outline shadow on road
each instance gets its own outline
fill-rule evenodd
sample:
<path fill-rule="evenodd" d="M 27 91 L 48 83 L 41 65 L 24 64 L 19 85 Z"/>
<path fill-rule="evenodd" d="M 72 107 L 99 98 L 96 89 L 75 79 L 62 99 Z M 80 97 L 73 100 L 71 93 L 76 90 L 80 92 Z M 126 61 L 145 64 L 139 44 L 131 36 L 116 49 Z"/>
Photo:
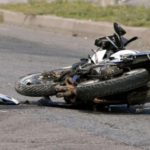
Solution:
<path fill-rule="evenodd" d="M 73 107 L 66 107 L 64 102 L 59 102 L 63 105 L 55 106 L 51 106 L 53 107 L 62 109 L 70 109 L 80 111 L 82 113 L 100 114 L 109 114 L 109 115 L 113 114 L 118 115 L 130 115 L 134 114 L 139 115 L 144 115 L 142 114 L 149 115 L 150 113 L 150 104 L 147 104 L 143 105 L 140 109 L 138 108 L 137 110 L 135 106 L 130 106 L 132 107 L 128 108 L 127 105 L 112 105 L 108 107 L 101 107 L 99 106 L 95 108 L 93 106 L 85 105 L 81 105 Z M 40 106 L 38 105 L 38 101 L 26 101 L 21 103 L 19 104 L 21 105 L 7 105 L 1 104 L 0 106 L 0 110 L 4 110 L 17 109 L 36 109 L 42 109 L 46 107 L 52 107 L 50 106 Z"/>

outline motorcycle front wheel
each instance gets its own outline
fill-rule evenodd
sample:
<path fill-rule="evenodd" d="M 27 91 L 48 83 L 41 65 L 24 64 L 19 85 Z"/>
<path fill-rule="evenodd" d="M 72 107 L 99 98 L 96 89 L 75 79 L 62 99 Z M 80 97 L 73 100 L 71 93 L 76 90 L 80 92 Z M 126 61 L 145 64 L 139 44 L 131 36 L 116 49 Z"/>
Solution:
<path fill-rule="evenodd" d="M 51 79 L 43 79 L 42 74 L 43 73 L 36 73 L 34 74 L 30 74 L 26 76 L 22 77 L 19 79 L 18 80 L 15 85 L 15 89 L 19 94 L 27 96 L 39 97 L 43 96 L 54 95 L 56 94 L 55 89 L 55 87 L 57 83 L 53 82 L 53 80 Z"/>

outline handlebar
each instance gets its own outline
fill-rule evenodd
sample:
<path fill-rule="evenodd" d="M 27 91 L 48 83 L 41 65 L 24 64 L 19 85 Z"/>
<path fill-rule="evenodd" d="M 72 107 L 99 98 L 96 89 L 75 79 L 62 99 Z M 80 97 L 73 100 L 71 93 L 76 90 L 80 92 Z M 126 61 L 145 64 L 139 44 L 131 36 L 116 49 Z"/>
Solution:
<path fill-rule="evenodd" d="M 125 41 L 124 46 L 126 46 L 133 41 L 137 40 L 139 38 L 136 36 L 130 39 L 126 42 Z"/>

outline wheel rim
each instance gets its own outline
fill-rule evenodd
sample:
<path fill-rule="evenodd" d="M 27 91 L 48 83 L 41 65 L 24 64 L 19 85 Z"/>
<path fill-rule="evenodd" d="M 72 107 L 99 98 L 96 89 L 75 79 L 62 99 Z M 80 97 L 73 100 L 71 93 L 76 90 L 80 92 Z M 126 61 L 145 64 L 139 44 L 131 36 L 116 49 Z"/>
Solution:
<path fill-rule="evenodd" d="M 50 77 L 48 80 L 47 79 L 43 79 L 43 75 L 42 77 L 41 73 L 35 73 L 37 74 L 32 74 L 22 78 L 20 82 L 21 82 L 21 84 L 27 85 L 36 84 L 40 84 L 46 82 L 44 81 L 51 81 Z"/>

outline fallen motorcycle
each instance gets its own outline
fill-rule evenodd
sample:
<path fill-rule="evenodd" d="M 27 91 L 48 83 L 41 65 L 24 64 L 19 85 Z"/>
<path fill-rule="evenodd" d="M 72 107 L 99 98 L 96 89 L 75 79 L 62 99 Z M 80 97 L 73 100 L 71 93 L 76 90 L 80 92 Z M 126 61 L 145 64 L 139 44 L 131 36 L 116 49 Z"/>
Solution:
<path fill-rule="evenodd" d="M 138 39 L 138 37 L 134 37 L 128 40 L 122 36 L 126 34 L 126 31 L 116 23 L 114 23 L 114 29 L 116 33 L 112 35 L 101 37 L 95 40 L 95 45 L 99 48 L 96 50 L 92 50 L 93 54 L 88 56 L 88 58 L 82 58 L 81 61 L 74 64 L 72 66 L 50 71 L 30 74 L 20 78 L 16 83 L 15 86 L 16 91 L 21 94 L 27 96 L 42 97 L 46 97 L 41 101 L 49 101 L 48 103 L 51 105 L 55 104 L 50 101 L 50 96 L 63 97 L 65 101 L 68 105 L 76 104 L 80 102 L 86 103 L 92 105 L 100 105 L 104 106 L 108 105 L 117 104 L 138 105 L 143 104 L 149 102 L 149 85 L 150 75 L 149 77 L 150 69 L 150 52 L 142 52 L 135 50 L 129 50 L 125 49 L 128 44 Z"/>

